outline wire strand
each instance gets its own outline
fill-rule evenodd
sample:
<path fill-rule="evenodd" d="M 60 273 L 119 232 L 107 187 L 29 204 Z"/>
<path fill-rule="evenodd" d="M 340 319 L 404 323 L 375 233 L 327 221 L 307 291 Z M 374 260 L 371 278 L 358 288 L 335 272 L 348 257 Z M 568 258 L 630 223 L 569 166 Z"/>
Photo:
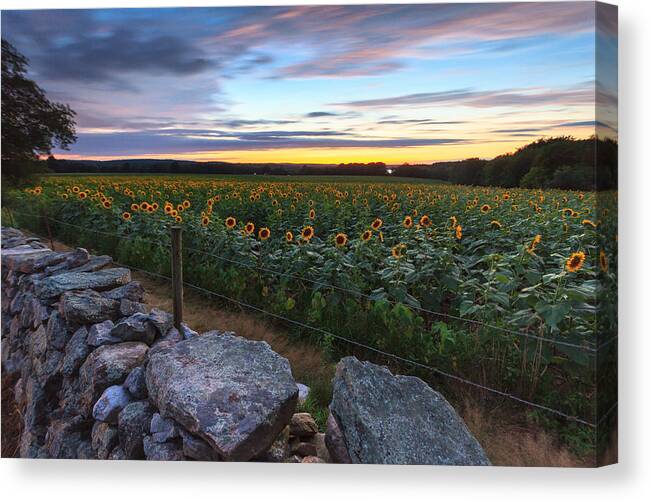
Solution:
<path fill-rule="evenodd" d="M 586 420 L 566 413 L 560 410 L 530 401 L 504 391 L 487 386 L 425 364 L 405 358 L 400 356 L 333 333 L 329 331 L 271 312 L 231 297 L 184 281 L 183 285 L 201 292 L 258 312 L 277 319 L 333 338 L 341 341 L 419 368 L 430 371 L 441 376 L 488 392 L 514 401 L 527 406 L 535 408 L 592 428 L 596 428 L 601 425 L 617 405 L 618 401 L 595 423 Z M 171 281 L 171 277 L 153 272 L 134 266 L 114 261 L 115 264 L 162 279 Z M 33 233 L 41 238 L 46 238 L 34 232 Z"/>

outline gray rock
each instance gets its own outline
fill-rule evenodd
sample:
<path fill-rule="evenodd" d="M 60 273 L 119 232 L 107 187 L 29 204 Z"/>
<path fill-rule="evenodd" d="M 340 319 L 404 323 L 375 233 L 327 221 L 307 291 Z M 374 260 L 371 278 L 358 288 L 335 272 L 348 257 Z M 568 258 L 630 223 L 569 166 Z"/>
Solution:
<path fill-rule="evenodd" d="M 97 347 L 107 344 L 116 344 L 123 341 L 119 338 L 111 336 L 111 330 L 113 329 L 114 325 L 113 321 L 109 320 L 104 321 L 96 324 L 90 328 L 87 340 L 88 346 Z"/>
<path fill-rule="evenodd" d="M 147 398 L 148 394 L 146 384 L 144 367 L 140 366 L 132 370 L 127 377 L 123 385 L 135 399 L 140 400 Z"/>
<path fill-rule="evenodd" d="M 116 446 L 111 452 L 108 457 L 107 459 L 110 460 L 125 460 L 129 459 L 124 451 L 120 446 Z"/>
<path fill-rule="evenodd" d="M 309 463 L 316 464 L 325 463 L 325 461 L 319 457 L 315 456 L 305 456 L 301 461 L 301 463 Z"/>
<path fill-rule="evenodd" d="M 109 334 L 124 341 L 139 341 L 149 345 L 153 343 L 156 333 L 155 328 L 152 324 L 148 322 L 148 315 L 141 313 L 136 313 L 117 322 Z"/>
<path fill-rule="evenodd" d="M 301 383 L 297 383 L 298 391 L 298 402 L 299 404 L 303 404 L 307 399 L 309 395 L 310 391 L 310 387 L 306 385 Z"/>
<path fill-rule="evenodd" d="M 94 405 L 92 415 L 95 420 L 115 424 L 117 424 L 118 415 L 122 410 L 126 406 L 132 401 L 130 394 L 121 386 L 115 385 L 107 388 L 99 399 Z"/>
<path fill-rule="evenodd" d="M 132 369 L 143 363 L 148 347 L 142 343 L 128 342 L 114 345 L 105 345 L 98 348 L 89 355 L 79 370 L 79 378 L 81 391 L 80 400 L 80 411 L 85 417 L 89 415 L 94 404 L 106 388 L 113 385 L 122 384 Z"/>
<path fill-rule="evenodd" d="M 156 442 L 162 443 L 173 439 L 179 437 L 179 432 L 175 422 L 169 418 L 164 418 L 158 413 L 154 413 L 150 425 L 150 431 L 152 439 Z"/>
<path fill-rule="evenodd" d="M 76 326 L 100 323 L 106 320 L 116 320 L 120 313 L 120 305 L 118 301 L 105 298 L 97 292 L 93 290 L 85 290 L 76 292 L 67 292 L 63 294 L 60 301 L 59 310 L 66 320 L 68 326 L 73 328 Z"/>
<path fill-rule="evenodd" d="M 124 285 L 108 291 L 103 292 L 102 295 L 107 298 L 118 300 L 126 299 L 137 302 L 142 302 L 144 297 L 145 291 L 142 285 L 137 281 L 132 281 Z"/>
<path fill-rule="evenodd" d="M 118 431 L 117 427 L 107 423 L 96 421 L 93 426 L 91 435 L 92 443 L 92 447 L 96 452 L 98 459 L 107 459 L 111 451 L 119 444 Z"/>
<path fill-rule="evenodd" d="M 161 336 L 165 336 L 168 332 L 173 326 L 173 315 L 157 308 L 152 308 L 148 315 L 150 321 L 156 328 Z"/>
<path fill-rule="evenodd" d="M 318 432 L 318 427 L 312 416 L 308 413 L 297 413 L 292 416 L 290 423 L 290 434 L 302 438 L 310 437 L 314 435 Z"/>
<path fill-rule="evenodd" d="M 97 455 L 93 449 L 90 440 L 82 440 L 79 444 L 76 453 L 76 457 L 79 459 L 91 460 L 98 459 Z"/>
<path fill-rule="evenodd" d="M 268 449 L 282 429 L 288 424 L 295 409 L 298 391 L 287 360 L 271 350 L 267 343 L 247 340 L 233 335 L 210 332 L 176 344 L 173 348 L 152 355 L 147 366 L 146 377 L 150 400 L 159 408 L 162 415 L 171 417 L 189 431 L 206 440 L 224 459 L 245 461 L 257 456 Z"/>
<path fill-rule="evenodd" d="M 30 354 L 33 358 L 37 358 L 45 355 L 47 348 L 47 335 L 45 327 L 41 323 L 38 328 L 30 335 L 29 344 L 30 350 Z"/>
<path fill-rule="evenodd" d="M 131 277 L 129 269 L 124 268 L 112 268 L 89 273 L 79 272 L 68 272 L 46 278 L 41 282 L 38 293 L 39 297 L 47 299 L 55 298 L 65 292 L 74 290 L 93 289 L 97 291 L 107 290 L 128 283 Z"/>
<path fill-rule="evenodd" d="M 151 347 L 148 353 L 148 357 L 152 357 L 155 354 L 171 348 L 179 341 L 175 341 L 168 339 L 160 339 L 155 341 Z"/>
<path fill-rule="evenodd" d="M 145 456 L 147 460 L 160 461 L 180 461 L 184 460 L 182 445 L 180 441 L 160 443 L 148 436 L 145 436 L 143 440 L 143 447 Z"/>
<path fill-rule="evenodd" d="M 87 250 L 82 248 L 78 248 L 68 253 L 67 253 L 64 261 L 56 265 L 46 267 L 44 271 L 46 275 L 60 274 L 66 272 L 70 269 L 84 264 L 88 262 L 90 258 L 90 256 Z M 79 287 L 83 289 L 87 287 Z"/>
<path fill-rule="evenodd" d="M 323 462 L 330 463 L 332 462 L 332 459 L 328 449 L 325 443 L 325 433 L 318 433 L 313 436 L 305 440 L 314 445 L 316 449 L 316 456 L 320 458 Z"/>
<path fill-rule="evenodd" d="M 167 332 L 165 336 L 161 339 L 164 341 L 169 341 L 175 343 L 184 340 L 183 336 L 175 327 L 171 327 Z"/>
<path fill-rule="evenodd" d="M 87 343 L 88 330 L 84 327 L 81 327 L 75 332 L 66 346 L 65 355 L 63 361 L 62 372 L 64 376 L 70 376 L 74 375 L 84 362 L 90 353 L 90 349 Z"/>
<path fill-rule="evenodd" d="M 7 249 L 3 249 L 2 254 L 2 265 L 7 269 L 29 274 L 34 272 L 35 270 L 34 266 L 37 261 L 54 253 L 49 249 L 35 249 L 28 245 L 22 245 Z"/>
<path fill-rule="evenodd" d="M 98 271 L 105 268 L 113 263 L 113 259 L 109 256 L 105 255 L 99 256 L 91 256 L 88 262 L 79 266 L 73 267 L 70 268 L 70 272 L 93 272 Z"/>
<path fill-rule="evenodd" d="M 53 420 L 48 427 L 45 439 L 45 444 L 49 457 L 61 459 L 73 459 L 77 458 L 77 451 L 82 441 L 83 420 L 79 415 L 71 418 L 64 418 Z"/>
<path fill-rule="evenodd" d="M 290 452 L 290 447 L 289 442 L 290 436 L 289 427 L 287 426 L 281 431 L 272 444 L 271 447 L 256 459 L 265 462 L 285 462 L 289 456 Z"/>
<path fill-rule="evenodd" d="M 145 305 L 142 303 L 130 300 L 125 298 L 119 301 L 119 311 L 121 316 L 130 316 L 136 313 L 145 313 L 146 311 Z"/>
<path fill-rule="evenodd" d="M 199 461 L 220 461 L 221 459 L 216 451 L 205 441 L 200 438 L 193 435 L 181 428 L 179 428 L 179 432 L 182 438 L 183 450 L 183 454 L 185 457 Z"/>
<path fill-rule="evenodd" d="M 144 458 L 143 439 L 148 433 L 152 417 L 155 410 L 148 401 L 139 401 L 128 404 L 120 413 L 118 417 L 118 430 L 120 446 L 128 459 L 140 459 Z"/>
<path fill-rule="evenodd" d="M 48 349 L 60 350 L 63 351 L 68 341 L 70 334 L 66 326 L 65 320 L 57 310 L 54 310 L 48 320 L 46 329 Z"/>
<path fill-rule="evenodd" d="M 190 328 L 187 324 L 183 323 L 181 323 L 181 334 L 185 340 L 187 340 L 195 337 L 198 336 L 198 333 Z"/>
<path fill-rule="evenodd" d="M 340 428 L 352 463 L 377 464 L 481 465 L 490 464 L 482 448 L 447 401 L 419 378 L 407 376 L 395 376 L 386 368 L 367 362 L 361 362 L 354 357 L 346 357 L 338 363 L 333 381 L 333 394 L 330 411 Z"/>

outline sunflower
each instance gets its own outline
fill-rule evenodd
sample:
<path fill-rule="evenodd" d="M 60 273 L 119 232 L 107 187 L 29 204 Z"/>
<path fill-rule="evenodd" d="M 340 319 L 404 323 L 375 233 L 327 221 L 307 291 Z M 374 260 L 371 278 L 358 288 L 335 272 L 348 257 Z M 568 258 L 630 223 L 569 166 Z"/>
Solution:
<path fill-rule="evenodd" d="M 183 208 L 186 209 L 190 207 L 190 205 L 191 205 L 189 200 L 184 200 L 182 204 Z"/>
<path fill-rule="evenodd" d="M 348 241 L 348 238 L 346 234 L 342 233 L 338 233 L 335 237 L 335 245 L 338 247 L 342 247 L 346 245 Z"/>
<path fill-rule="evenodd" d="M 582 222 L 583 225 L 593 227 L 591 228 L 596 228 L 597 226 L 597 224 L 596 224 L 590 220 L 586 219 L 585 218 Z"/>
<path fill-rule="evenodd" d="M 482 213 L 486 213 L 490 211 L 491 207 L 489 206 L 491 205 L 485 204 L 481 206 L 480 210 Z"/>
<path fill-rule="evenodd" d="M 122 217 L 125 221 L 128 221 L 132 218 L 131 213 L 127 212 L 123 212 Z"/>
<path fill-rule="evenodd" d="M 292 232 L 290 231 L 286 231 L 285 236 L 285 238 L 286 242 L 290 243 L 293 241 L 294 237 Z"/>
<path fill-rule="evenodd" d="M 72 192 L 74 193 L 78 193 L 80 192 L 80 188 L 77 186 L 73 186 L 72 188 Z"/>
<path fill-rule="evenodd" d="M 457 240 L 461 240 L 463 235 L 462 228 L 462 226 L 461 225 L 457 225 L 455 229 L 455 236 Z"/>
<path fill-rule="evenodd" d="M 503 196 L 503 200 L 509 200 L 510 198 L 510 194 L 508 193 L 504 193 Z"/>
<path fill-rule="evenodd" d="M 246 234 L 250 235 L 251 234 L 255 231 L 255 227 L 254 223 L 250 222 L 247 222 L 244 229 L 246 233 Z"/>
<path fill-rule="evenodd" d="M 449 219 L 451 228 L 455 228 L 457 224 L 457 219 L 455 216 L 451 216 Z"/>
<path fill-rule="evenodd" d="M 183 220 L 181 216 L 179 215 L 178 214 L 175 218 L 175 220 L 177 223 L 181 223 Z"/>
<path fill-rule="evenodd" d="M 399 244 L 397 245 L 396 245 L 392 248 L 391 253 L 392 257 L 399 259 L 403 257 L 403 251 L 406 247 L 406 245 L 404 244 Z"/>
<path fill-rule="evenodd" d="M 567 208 L 563 208 L 562 213 L 563 211 L 563 215 L 568 217 L 572 216 L 574 212 L 572 208 L 566 207 Z"/>
<path fill-rule="evenodd" d="M 139 209 L 144 211 L 145 209 L 146 211 L 149 205 L 147 202 L 144 201 L 139 204 Z"/>
<path fill-rule="evenodd" d="M 207 227 L 210 222 L 210 220 L 207 216 L 203 216 L 201 220 L 201 225 L 205 227 L 206 225 Z"/>
<path fill-rule="evenodd" d="M 372 236 L 372 232 L 371 230 L 367 230 L 363 232 L 361 236 L 362 241 L 366 242 L 369 241 Z"/>
<path fill-rule="evenodd" d="M 609 263 L 608 264 L 608 259 L 604 250 L 602 248 L 599 253 L 599 261 L 600 267 L 601 269 L 604 273 L 608 271 Z"/>
<path fill-rule="evenodd" d="M 310 241 L 311 239 L 314 235 L 314 230 L 312 226 L 306 226 L 302 229 L 301 234 L 301 238 L 305 241 Z"/>
<path fill-rule="evenodd" d="M 265 227 L 261 228 L 260 228 L 258 232 L 258 236 L 260 240 L 267 240 L 270 236 L 270 232 L 269 228 Z"/>
<path fill-rule="evenodd" d="M 431 225 L 431 221 L 428 215 L 423 215 L 419 220 L 419 224 L 424 227 L 428 227 Z"/>
<path fill-rule="evenodd" d="M 584 252 L 579 251 L 571 254 L 569 258 L 567 259 L 565 267 L 567 271 L 572 272 L 577 272 L 583 265 L 585 261 L 586 256 Z"/>
<path fill-rule="evenodd" d="M 104 208 L 108 209 L 111 208 L 111 202 L 107 200 L 106 200 L 101 204 L 105 207 Z"/>
<path fill-rule="evenodd" d="M 85 192 L 79 192 L 78 197 L 82 200 L 86 198 L 87 197 L 87 193 Z"/>
<path fill-rule="evenodd" d="M 527 248 L 527 252 L 533 255 L 535 251 L 537 246 L 542 240 L 542 236 L 538 233 L 532 240 Z"/>
<path fill-rule="evenodd" d="M 156 202 L 154 202 L 151 207 L 152 207 L 154 211 L 157 211 L 159 207 L 159 204 Z"/>
<path fill-rule="evenodd" d="M 497 220 L 492 220 L 490 224 L 491 224 L 491 227 L 495 229 L 499 229 L 502 228 L 502 224 Z"/>
<path fill-rule="evenodd" d="M 378 218 L 377 218 L 372 222 L 371 226 L 375 231 L 381 227 L 382 227 L 383 223 L 382 219 Z"/>
<path fill-rule="evenodd" d="M 134 211 L 134 212 L 139 210 L 139 205 L 135 203 L 131 204 L 131 210 Z"/>
<path fill-rule="evenodd" d="M 236 220 L 234 217 L 230 216 L 226 218 L 225 223 L 226 227 L 230 229 L 234 228 L 236 225 Z"/>
<path fill-rule="evenodd" d="M 411 228 L 413 225 L 413 220 L 411 216 L 405 216 L 405 217 L 402 224 L 406 228 Z"/>

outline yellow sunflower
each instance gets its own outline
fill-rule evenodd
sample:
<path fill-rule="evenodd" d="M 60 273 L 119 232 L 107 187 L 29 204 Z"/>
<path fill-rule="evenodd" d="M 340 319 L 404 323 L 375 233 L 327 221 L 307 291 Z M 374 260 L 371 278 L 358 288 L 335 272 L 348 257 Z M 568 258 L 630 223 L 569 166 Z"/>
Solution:
<path fill-rule="evenodd" d="M 372 232 L 371 230 L 367 230 L 363 232 L 361 236 L 362 241 L 366 242 L 369 241 L 372 236 Z"/>
<path fill-rule="evenodd" d="M 424 215 L 420 217 L 419 224 L 424 227 L 428 227 L 431 225 L 431 221 L 428 215 Z"/>
<path fill-rule="evenodd" d="M 262 228 L 261 227 L 258 233 L 258 236 L 260 240 L 267 240 L 270 236 L 270 232 L 269 228 L 265 227 Z"/>
<path fill-rule="evenodd" d="M 569 258 L 567 259 L 565 267 L 567 271 L 572 272 L 576 272 L 581 269 L 585 261 L 586 256 L 584 252 L 579 251 L 571 254 Z"/>
<path fill-rule="evenodd" d="M 234 217 L 230 216 L 226 218 L 225 223 L 226 227 L 230 229 L 234 228 L 236 225 L 236 220 Z"/>
<path fill-rule="evenodd" d="M 375 231 L 381 227 L 382 227 L 383 223 L 382 219 L 378 218 L 377 218 L 372 222 L 371 226 Z"/>
<path fill-rule="evenodd" d="M 286 242 L 292 242 L 294 238 L 293 234 L 291 231 L 287 231 L 285 234 L 285 238 Z"/>
<path fill-rule="evenodd" d="M 601 269 L 604 273 L 608 271 L 609 265 L 608 259 L 606 254 L 604 250 L 602 248 L 599 253 L 599 261 L 600 267 Z"/>
<path fill-rule="evenodd" d="M 255 227 L 254 223 L 250 222 L 247 222 L 244 229 L 246 233 L 246 234 L 250 235 L 251 234 L 255 231 Z"/>
<path fill-rule="evenodd" d="M 335 245 L 338 247 L 342 247 L 346 245 L 348 241 L 348 238 L 346 234 L 342 233 L 338 233 L 335 237 Z"/>
<path fill-rule="evenodd" d="M 406 228 L 411 228 L 413 225 L 413 220 L 411 216 L 405 216 L 405 217 L 402 224 Z"/>
<path fill-rule="evenodd" d="M 301 234 L 301 238 L 305 241 L 310 241 L 312 237 L 313 238 L 314 234 L 314 230 L 312 226 L 307 226 L 302 229 Z"/>

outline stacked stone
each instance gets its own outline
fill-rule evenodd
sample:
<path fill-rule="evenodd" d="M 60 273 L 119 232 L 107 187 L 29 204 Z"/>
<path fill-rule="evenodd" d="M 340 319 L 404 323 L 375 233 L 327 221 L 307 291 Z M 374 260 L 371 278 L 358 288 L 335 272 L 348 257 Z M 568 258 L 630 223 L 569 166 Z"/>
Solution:
<path fill-rule="evenodd" d="M 23 417 L 19 456 L 27 458 L 128 459 L 164 460 L 380 463 L 407 464 L 489 464 L 483 450 L 445 399 L 418 378 L 391 375 L 388 369 L 347 356 L 337 366 L 326 433 L 320 433 L 313 417 L 306 413 L 295 413 L 297 403 L 306 399 L 309 388 L 294 381 L 288 361 L 263 342 L 248 340 L 229 332 L 211 331 L 199 335 L 184 324 L 177 330 L 169 313 L 156 309 L 148 310 L 143 302 L 144 290 L 126 268 L 114 268 L 109 256 L 92 256 L 84 249 L 58 253 L 12 228 L 2 228 L 2 376 L 15 381 L 14 395 Z"/>

